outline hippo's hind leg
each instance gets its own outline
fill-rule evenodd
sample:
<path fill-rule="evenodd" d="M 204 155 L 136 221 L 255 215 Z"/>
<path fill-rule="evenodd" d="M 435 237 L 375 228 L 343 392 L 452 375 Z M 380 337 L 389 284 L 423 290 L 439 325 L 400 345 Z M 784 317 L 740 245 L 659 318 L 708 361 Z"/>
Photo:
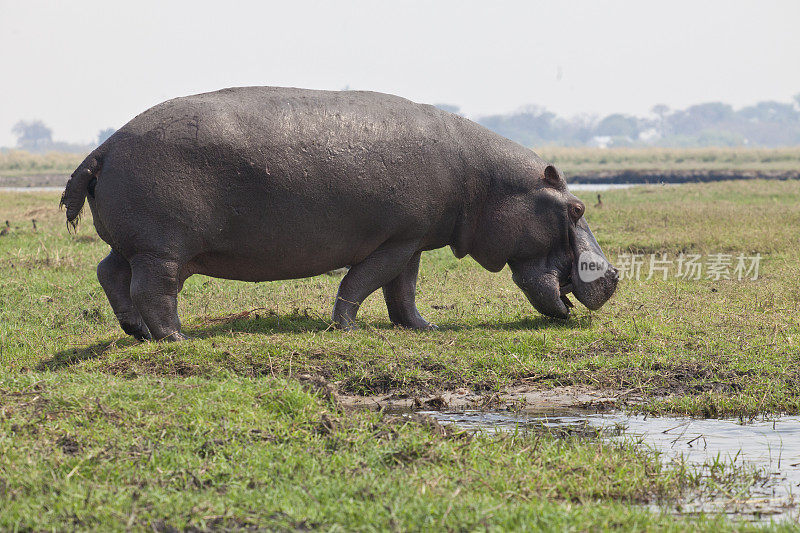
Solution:
<path fill-rule="evenodd" d="M 154 340 L 178 341 L 186 338 L 181 332 L 181 327 L 177 312 L 177 297 L 182 281 L 180 277 L 180 265 L 178 261 L 151 254 L 138 254 L 130 260 L 132 274 L 130 292 L 133 303 L 140 313 Z"/>
<path fill-rule="evenodd" d="M 357 311 L 364 299 L 372 293 L 398 277 L 416 251 L 416 247 L 406 243 L 381 246 L 362 261 L 352 266 L 340 283 L 333 312 L 333 321 L 344 330 L 354 329 Z"/>
<path fill-rule="evenodd" d="M 433 329 L 437 327 L 423 318 L 417 309 L 415 302 L 416 285 L 420 262 L 421 252 L 416 252 L 398 276 L 382 287 L 390 319 L 393 324 L 412 329 Z"/>
<path fill-rule="evenodd" d="M 140 314 L 134 305 L 130 295 L 131 275 L 131 267 L 127 260 L 115 251 L 113 250 L 98 264 L 97 271 L 98 279 L 105 292 L 115 314 L 124 332 L 140 340 L 150 339 L 151 335 Z"/>

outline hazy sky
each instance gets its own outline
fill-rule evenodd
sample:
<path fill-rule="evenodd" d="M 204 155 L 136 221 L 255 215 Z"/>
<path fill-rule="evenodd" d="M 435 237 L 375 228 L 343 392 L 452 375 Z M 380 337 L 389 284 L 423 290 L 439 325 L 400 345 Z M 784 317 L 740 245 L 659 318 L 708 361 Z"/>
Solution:
<path fill-rule="evenodd" d="M 768 99 L 787 101 L 800 91 L 800 1 L 577 1 L 573 2 L 493 1 L 299 1 L 270 2 L 60 1 L 0 0 L 0 146 L 14 144 L 10 129 L 17 120 L 40 118 L 53 128 L 56 140 L 90 142 L 103 127 L 118 127 L 148 107 L 172 97 L 240 85 L 277 85 L 327 89 L 356 88 L 394 93 L 421 102 L 458 104 L 469 116 L 512 111 L 528 104 L 540 105 L 561 114 L 625 112 L 644 115 L 656 102 L 678 107 L 708 101 L 725 101 L 737 107 Z"/>

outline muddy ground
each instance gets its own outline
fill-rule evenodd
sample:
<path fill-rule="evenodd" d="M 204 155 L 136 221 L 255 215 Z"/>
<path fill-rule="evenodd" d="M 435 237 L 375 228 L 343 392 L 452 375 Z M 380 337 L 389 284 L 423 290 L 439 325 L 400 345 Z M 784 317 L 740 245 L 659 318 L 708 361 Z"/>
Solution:
<path fill-rule="evenodd" d="M 311 387 L 322 391 L 341 407 L 378 410 L 404 410 L 419 409 L 442 410 L 483 409 L 491 410 L 506 409 L 518 411 L 541 412 L 570 409 L 587 409 L 604 410 L 625 405 L 641 403 L 643 399 L 633 390 L 602 389 L 584 385 L 559 386 L 546 389 L 529 385 L 519 384 L 506 387 L 498 391 L 478 392 L 465 388 L 437 391 L 431 394 L 397 394 L 357 395 L 340 393 L 336 383 L 330 383 L 317 376 L 301 375 L 299 379 Z"/>

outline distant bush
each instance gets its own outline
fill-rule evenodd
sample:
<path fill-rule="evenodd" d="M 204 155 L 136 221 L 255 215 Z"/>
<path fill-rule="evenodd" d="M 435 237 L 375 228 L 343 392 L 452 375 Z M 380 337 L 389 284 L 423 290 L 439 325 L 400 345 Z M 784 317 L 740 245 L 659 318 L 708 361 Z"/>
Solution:
<path fill-rule="evenodd" d="M 554 144 L 565 146 L 652 146 L 675 147 L 718 146 L 748 146 L 771 147 L 800 145 L 800 94 L 793 103 L 766 101 L 736 110 L 730 105 L 719 102 L 711 102 L 691 106 L 685 109 L 670 110 L 666 105 L 656 105 L 649 116 L 639 117 L 620 114 L 612 114 L 604 117 L 596 116 L 561 117 L 540 106 L 529 106 L 514 113 L 477 117 L 477 122 L 506 137 L 527 146 Z"/>

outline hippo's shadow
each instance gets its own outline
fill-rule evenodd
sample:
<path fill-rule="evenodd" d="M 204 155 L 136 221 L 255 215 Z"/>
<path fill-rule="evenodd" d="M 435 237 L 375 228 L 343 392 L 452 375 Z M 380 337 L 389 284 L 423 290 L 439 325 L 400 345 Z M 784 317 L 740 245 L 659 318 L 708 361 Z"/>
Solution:
<path fill-rule="evenodd" d="M 87 346 L 70 348 L 56 352 L 51 359 L 40 361 L 36 366 L 36 370 L 41 371 L 52 371 L 72 366 L 86 360 L 94 359 L 99 357 L 112 346 L 119 347 L 133 346 L 139 342 L 131 337 L 125 336 L 109 341 L 102 341 Z"/>
<path fill-rule="evenodd" d="M 295 334 L 323 331 L 334 328 L 331 323 L 317 317 L 298 315 L 272 315 L 265 317 L 253 317 L 235 318 L 228 320 L 222 319 L 216 320 L 199 325 L 193 325 L 182 329 L 188 337 L 206 338 L 235 333 L 245 333 L 265 335 L 270 335 L 282 333 Z"/>
<path fill-rule="evenodd" d="M 271 315 L 267 317 L 250 317 L 214 320 L 208 323 L 186 327 L 183 331 L 191 338 L 209 338 L 237 333 L 261 335 L 287 334 L 299 334 L 324 331 L 333 328 L 332 324 L 320 318 L 301 315 L 287 315 L 279 316 Z M 506 322 L 483 322 L 476 324 L 447 323 L 439 325 L 439 331 L 505 330 L 512 331 L 533 331 L 545 329 L 583 329 L 590 326 L 590 321 L 570 319 L 566 320 L 538 316 Z M 112 340 L 97 342 L 91 345 L 66 349 L 56 352 L 52 358 L 39 362 L 35 369 L 40 371 L 52 371 L 69 367 L 84 361 L 98 358 L 111 347 L 125 348 L 139 343 L 132 338 L 127 336 L 121 336 Z M 389 330 L 398 328 L 388 321 L 375 321 L 361 329 Z"/>
<path fill-rule="evenodd" d="M 584 329 L 590 327 L 591 323 L 589 321 L 578 319 L 561 319 L 542 316 L 531 317 L 505 322 L 492 322 L 486 321 L 475 324 L 460 324 L 456 323 L 448 324 L 439 324 L 439 330 L 446 331 L 485 330 L 528 331 L 534 331 L 546 329 L 559 329 L 563 330 Z"/>
<path fill-rule="evenodd" d="M 323 331 L 336 328 L 331 322 L 318 318 L 294 315 L 272 316 L 256 318 L 249 317 L 223 320 L 213 325 L 202 327 L 186 328 L 185 333 L 191 337 L 205 338 L 232 333 L 270 334 L 287 333 L 300 334 L 315 331 Z M 483 322 L 476 324 L 453 323 L 438 324 L 439 331 L 504 330 L 515 331 L 551 329 L 584 329 L 590 327 L 591 322 L 581 319 L 560 319 L 543 316 L 538 316 L 506 322 Z M 367 323 L 361 322 L 360 330 L 390 330 L 399 328 L 387 320 L 375 320 Z"/>

